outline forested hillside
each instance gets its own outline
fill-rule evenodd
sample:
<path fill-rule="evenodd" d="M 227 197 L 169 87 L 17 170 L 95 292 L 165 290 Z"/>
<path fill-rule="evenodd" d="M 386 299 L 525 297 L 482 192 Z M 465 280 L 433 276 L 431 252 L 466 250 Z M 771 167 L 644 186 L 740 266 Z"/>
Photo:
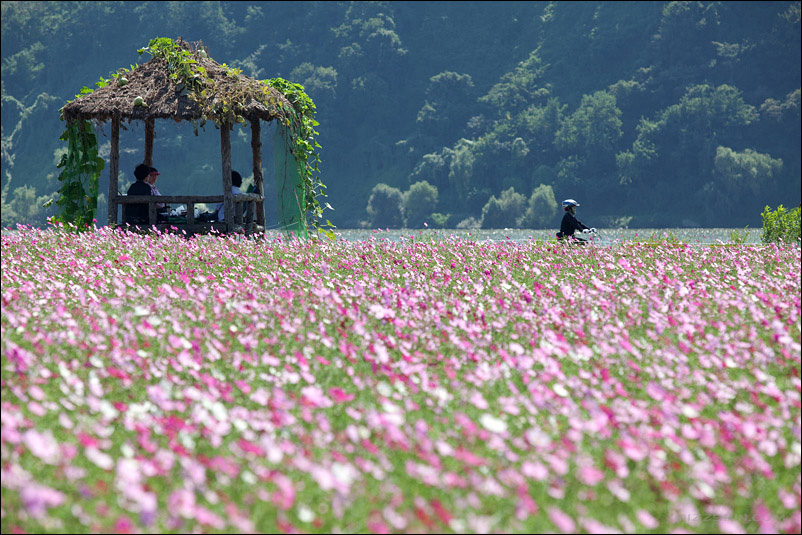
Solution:
<path fill-rule="evenodd" d="M 800 2 L 4 2 L 2 6 L 2 225 L 43 223 L 54 207 L 42 207 L 59 189 L 57 162 L 65 151 L 59 109 L 83 88 L 121 68 L 149 60 L 136 52 L 157 36 L 204 42 L 213 58 L 260 79 L 280 77 L 302 84 L 317 105 L 322 178 L 333 210 L 324 216 L 340 228 L 403 226 L 551 228 L 559 225 L 558 201 L 571 196 L 582 203 L 581 218 L 599 226 L 759 226 L 762 207 L 800 203 Z M 219 193 L 220 138 L 212 125 L 194 135 L 191 124 L 157 121 L 154 163 L 162 174 L 158 189 L 164 194 Z M 143 126 L 131 122 L 121 137 L 122 192 L 144 154 Z M 235 127 L 231 163 L 248 180 L 251 165 L 248 131 Z M 109 154 L 109 124 L 99 126 L 101 154 Z M 265 154 L 266 195 L 272 194 L 272 160 Z M 274 203 L 267 201 L 267 221 L 275 220 Z M 98 223 L 106 223 L 103 198 Z M 107 171 L 99 191 L 107 191 Z"/>

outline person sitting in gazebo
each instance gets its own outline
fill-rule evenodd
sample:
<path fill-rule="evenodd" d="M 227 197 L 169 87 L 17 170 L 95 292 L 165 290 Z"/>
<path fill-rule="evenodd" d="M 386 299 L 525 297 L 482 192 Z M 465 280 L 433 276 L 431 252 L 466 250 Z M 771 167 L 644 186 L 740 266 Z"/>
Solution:
<path fill-rule="evenodd" d="M 150 186 L 151 191 L 151 195 L 157 196 L 161 196 L 161 194 L 156 186 L 156 183 L 160 174 L 155 167 L 150 167 L 150 172 L 144 181 Z M 168 205 L 164 203 L 156 203 L 157 211 L 157 221 L 162 222 L 167 221 L 169 214 Z"/>
<path fill-rule="evenodd" d="M 218 203 L 214 211 L 202 213 L 197 218 L 198 221 L 207 222 L 225 221 L 224 203 Z M 232 194 L 236 195 L 242 193 L 240 188 L 242 184 L 242 176 L 236 171 L 232 171 L 231 175 L 232 187 Z"/>
<path fill-rule="evenodd" d="M 135 181 L 127 190 L 127 195 L 133 195 L 137 196 L 144 195 L 151 196 L 152 192 L 150 185 L 145 180 L 151 172 L 151 167 L 143 163 L 137 166 L 134 171 Z M 148 224 L 148 204 L 140 203 L 127 205 L 125 223 L 132 225 L 143 224 Z"/>
<path fill-rule="evenodd" d="M 240 188 L 242 184 L 242 178 L 240 174 L 236 171 L 232 171 L 231 177 L 232 185 L 232 194 L 237 195 L 242 193 Z M 219 203 L 216 210 L 217 216 L 217 220 L 221 222 L 225 220 L 225 212 L 223 203 Z"/>

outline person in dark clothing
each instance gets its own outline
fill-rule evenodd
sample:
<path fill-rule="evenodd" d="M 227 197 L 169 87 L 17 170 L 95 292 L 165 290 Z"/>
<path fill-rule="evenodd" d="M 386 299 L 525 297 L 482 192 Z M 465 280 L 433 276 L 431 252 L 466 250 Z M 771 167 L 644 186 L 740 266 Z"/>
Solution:
<path fill-rule="evenodd" d="M 127 195 L 152 195 L 151 187 L 145 180 L 151 172 L 151 167 L 143 163 L 137 166 L 134 171 L 134 175 L 137 180 L 127 189 Z M 148 223 L 148 204 L 129 204 L 126 208 L 126 215 L 124 223 L 132 225 Z"/>
<path fill-rule="evenodd" d="M 150 167 L 150 171 L 148 175 L 144 180 L 150 187 L 152 196 L 162 196 L 156 185 L 160 174 L 155 167 Z M 169 206 L 164 203 L 156 203 L 157 211 L 157 222 L 167 222 L 169 217 Z"/>
<path fill-rule="evenodd" d="M 596 228 L 589 228 L 576 218 L 576 208 L 581 205 L 572 199 L 566 199 L 561 203 L 565 212 L 561 224 L 560 232 L 556 233 L 559 240 L 568 239 L 576 239 L 573 234 L 577 231 L 582 231 L 587 230 L 591 232 L 595 232 Z"/>

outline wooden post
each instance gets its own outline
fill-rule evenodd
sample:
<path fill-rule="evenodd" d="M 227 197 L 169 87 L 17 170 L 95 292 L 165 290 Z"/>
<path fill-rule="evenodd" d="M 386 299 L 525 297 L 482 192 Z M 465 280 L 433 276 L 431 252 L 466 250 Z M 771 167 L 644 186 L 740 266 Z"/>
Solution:
<path fill-rule="evenodd" d="M 246 234 L 251 234 L 254 230 L 253 226 L 254 222 L 254 216 L 255 208 L 259 203 L 252 201 L 247 201 L 247 208 L 245 220 L 245 230 Z"/>
<path fill-rule="evenodd" d="M 120 117 L 113 117 L 111 127 L 111 140 L 109 170 L 109 185 L 108 208 L 108 226 L 116 226 L 118 221 L 117 216 L 118 175 L 119 169 L 119 141 Z"/>
<path fill-rule="evenodd" d="M 157 208 L 155 202 L 149 202 L 148 205 L 149 225 L 152 226 L 157 223 Z"/>
<path fill-rule="evenodd" d="M 235 216 L 232 190 L 231 169 L 231 154 L 230 133 L 231 125 L 227 123 L 220 124 L 221 134 L 221 148 L 222 170 L 223 198 L 223 205 L 226 228 L 227 232 L 233 231 L 234 227 L 234 220 Z"/>
<path fill-rule="evenodd" d="M 196 204 L 192 202 L 188 202 L 187 205 L 187 212 L 186 216 L 187 220 L 187 224 L 194 224 L 195 220 L 194 219 L 194 204 Z"/>
<path fill-rule="evenodd" d="M 144 161 L 145 165 L 152 166 L 153 164 L 153 155 L 154 133 L 154 119 L 150 118 L 145 121 L 145 150 Z"/>
<path fill-rule="evenodd" d="M 252 138 L 251 142 L 253 157 L 253 172 L 255 188 L 255 193 L 264 196 L 263 187 L 262 164 L 261 155 L 262 145 L 260 135 L 260 120 L 258 116 L 254 116 L 251 120 L 252 132 Z M 256 223 L 263 226 L 265 225 L 265 214 L 264 203 L 263 201 L 256 204 Z"/>

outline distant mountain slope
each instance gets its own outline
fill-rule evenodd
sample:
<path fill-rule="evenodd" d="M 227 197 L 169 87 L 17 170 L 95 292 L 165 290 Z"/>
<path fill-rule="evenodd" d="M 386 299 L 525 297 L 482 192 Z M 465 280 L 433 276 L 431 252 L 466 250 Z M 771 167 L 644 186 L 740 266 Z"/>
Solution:
<path fill-rule="evenodd" d="M 341 228 L 372 224 L 367 208 L 374 187 L 381 183 L 405 193 L 423 181 L 437 192 L 428 216 L 417 211 L 413 220 L 448 226 L 490 224 L 489 205 L 507 212 L 514 224 L 548 226 L 551 198 L 582 197 L 585 213 L 606 224 L 657 225 L 759 226 L 762 206 L 800 203 L 800 2 L 2 2 L 2 224 L 41 223 L 53 208 L 40 207 L 59 188 L 56 164 L 64 149 L 57 110 L 80 90 L 117 69 L 150 59 L 135 52 L 152 38 L 162 36 L 204 41 L 213 57 L 258 78 L 281 77 L 303 84 L 317 104 L 324 179 L 334 211 L 325 216 Z M 189 125 L 158 123 L 156 156 L 163 194 L 218 192 L 219 140 L 210 126 L 196 138 Z M 131 123 L 122 136 L 121 174 L 127 179 L 143 154 L 142 126 Z M 247 179 L 251 166 L 246 132 L 236 129 L 232 163 Z M 265 154 L 266 194 L 271 195 L 272 160 Z M 101 154 L 108 149 L 108 125 L 100 129 Z M 276 210 L 267 202 L 269 222 Z"/>

